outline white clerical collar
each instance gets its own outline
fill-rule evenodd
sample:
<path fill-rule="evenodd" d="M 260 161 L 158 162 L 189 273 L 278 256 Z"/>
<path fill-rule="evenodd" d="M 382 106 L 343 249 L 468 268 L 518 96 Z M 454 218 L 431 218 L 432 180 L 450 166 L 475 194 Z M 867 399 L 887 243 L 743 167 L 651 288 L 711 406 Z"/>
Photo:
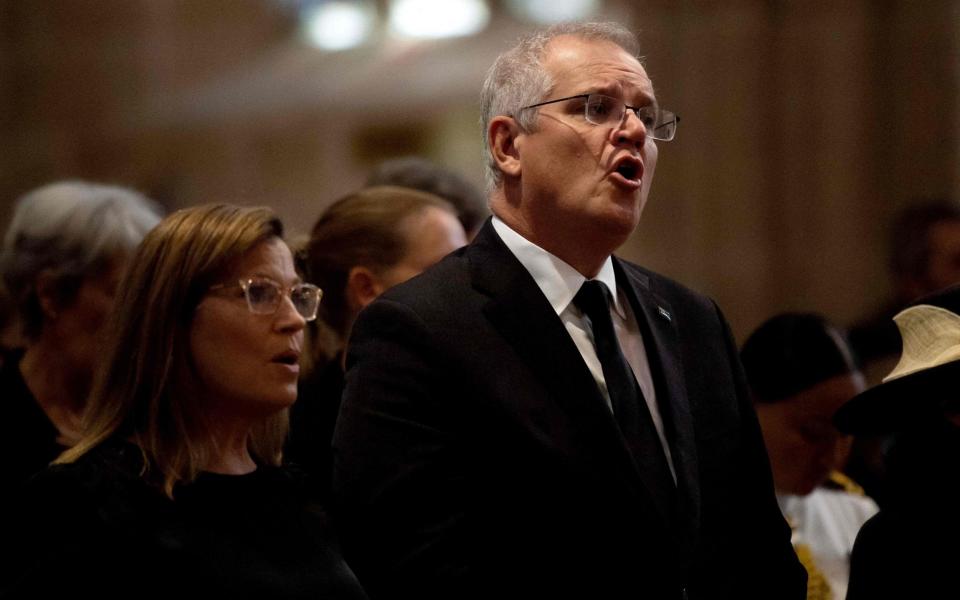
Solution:
<path fill-rule="evenodd" d="M 520 235 L 496 216 L 492 216 L 493 228 L 507 247 L 529 272 L 555 311 L 558 315 L 566 309 L 586 279 L 583 275 L 567 263 Z M 595 279 L 600 281 L 608 287 L 614 300 L 614 308 L 621 319 L 626 317 L 617 292 L 616 280 L 612 259 L 607 257 Z"/>

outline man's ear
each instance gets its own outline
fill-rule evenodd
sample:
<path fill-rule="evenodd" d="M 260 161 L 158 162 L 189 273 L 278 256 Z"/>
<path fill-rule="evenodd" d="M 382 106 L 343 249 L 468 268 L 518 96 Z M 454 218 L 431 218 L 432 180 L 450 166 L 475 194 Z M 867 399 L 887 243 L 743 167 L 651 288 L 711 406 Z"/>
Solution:
<path fill-rule="evenodd" d="M 358 313 L 383 292 L 384 288 L 379 279 L 371 270 L 363 266 L 353 266 L 348 273 L 346 285 L 346 298 L 348 306 L 353 313 Z"/>
<path fill-rule="evenodd" d="M 500 171 L 509 176 L 515 177 L 519 176 L 521 171 L 520 160 L 520 150 L 518 146 L 518 138 L 521 132 L 518 123 L 511 117 L 502 115 L 492 118 L 488 128 L 488 142 L 494 161 L 498 166 Z"/>

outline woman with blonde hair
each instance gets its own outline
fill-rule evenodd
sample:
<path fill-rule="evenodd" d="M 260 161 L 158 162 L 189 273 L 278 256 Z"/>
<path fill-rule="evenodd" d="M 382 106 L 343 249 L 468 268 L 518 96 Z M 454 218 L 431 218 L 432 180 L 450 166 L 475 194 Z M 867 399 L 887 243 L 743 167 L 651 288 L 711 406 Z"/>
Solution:
<path fill-rule="evenodd" d="M 109 334 L 106 359 L 89 399 L 82 440 L 32 481 L 22 499 L 10 543 L 19 553 L 0 582 L 0 592 L 36 596 L 84 592 L 101 597 L 169 597 L 185 592 L 223 597 L 308 598 L 364 598 L 364 594 L 330 538 L 322 511 L 305 501 L 298 476 L 279 466 L 289 407 L 296 399 L 299 360 L 305 323 L 315 317 L 321 292 L 298 277 L 278 219 L 268 209 L 212 205 L 181 210 L 164 220 L 140 245 L 120 286 Z"/>
<path fill-rule="evenodd" d="M 383 185 L 365 188 L 345 196 L 330 206 L 318 219 L 300 256 L 302 271 L 323 289 L 325 294 L 318 321 L 310 324 L 307 367 L 301 382 L 300 398 L 291 413 L 291 433 L 286 452 L 287 458 L 312 475 L 314 493 L 323 500 L 329 497 L 332 462 L 331 444 L 343 389 L 345 352 L 354 320 L 363 308 L 388 289 L 418 274 L 454 250 L 466 244 L 466 235 L 453 206 L 438 196 L 409 188 Z"/>

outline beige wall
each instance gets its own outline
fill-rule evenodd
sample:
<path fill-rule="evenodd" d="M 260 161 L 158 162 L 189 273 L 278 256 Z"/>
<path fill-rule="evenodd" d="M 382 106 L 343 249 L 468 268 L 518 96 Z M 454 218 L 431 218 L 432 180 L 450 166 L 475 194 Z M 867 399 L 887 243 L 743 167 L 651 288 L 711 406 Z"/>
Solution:
<path fill-rule="evenodd" d="M 683 116 L 677 141 L 662 145 L 652 197 L 640 228 L 622 253 L 716 297 L 740 338 L 771 313 L 786 309 L 818 310 L 845 324 L 880 304 L 887 294 L 885 232 L 895 210 L 923 195 L 960 195 L 960 1 L 670 1 L 625 2 L 612 8 L 638 28 L 661 102 Z M 18 194 L 53 178 L 82 177 L 124 183 L 144 189 L 172 207 L 217 200 L 275 205 L 293 232 L 305 232 L 325 205 L 359 185 L 376 159 L 400 153 L 421 152 L 442 161 L 482 184 L 475 97 L 484 68 L 519 28 L 500 17 L 482 37 L 435 46 L 403 45 L 328 57 L 290 41 L 292 20 L 269 3 L 252 0 L 146 0 L 62 1 L 0 0 L 0 222 Z"/>

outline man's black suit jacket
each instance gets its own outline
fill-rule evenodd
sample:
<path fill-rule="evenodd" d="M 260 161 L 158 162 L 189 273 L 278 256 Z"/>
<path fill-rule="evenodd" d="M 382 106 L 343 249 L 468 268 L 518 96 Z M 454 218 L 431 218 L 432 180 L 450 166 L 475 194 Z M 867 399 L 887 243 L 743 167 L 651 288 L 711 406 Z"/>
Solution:
<path fill-rule="evenodd" d="M 531 276 L 505 246 L 488 222 L 475 240 L 422 275 L 385 293 L 359 316 L 349 344 L 347 385 L 335 435 L 334 486 L 345 556 L 373 598 L 577 598 L 804 599 L 805 575 L 792 550 L 789 530 L 776 505 L 767 457 L 728 327 L 714 302 L 635 265 L 615 259 L 618 283 L 625 286 L 641 326 L 678 477 L 678 499 L 672 520 L 657 506 L 576 346 Z"/>

